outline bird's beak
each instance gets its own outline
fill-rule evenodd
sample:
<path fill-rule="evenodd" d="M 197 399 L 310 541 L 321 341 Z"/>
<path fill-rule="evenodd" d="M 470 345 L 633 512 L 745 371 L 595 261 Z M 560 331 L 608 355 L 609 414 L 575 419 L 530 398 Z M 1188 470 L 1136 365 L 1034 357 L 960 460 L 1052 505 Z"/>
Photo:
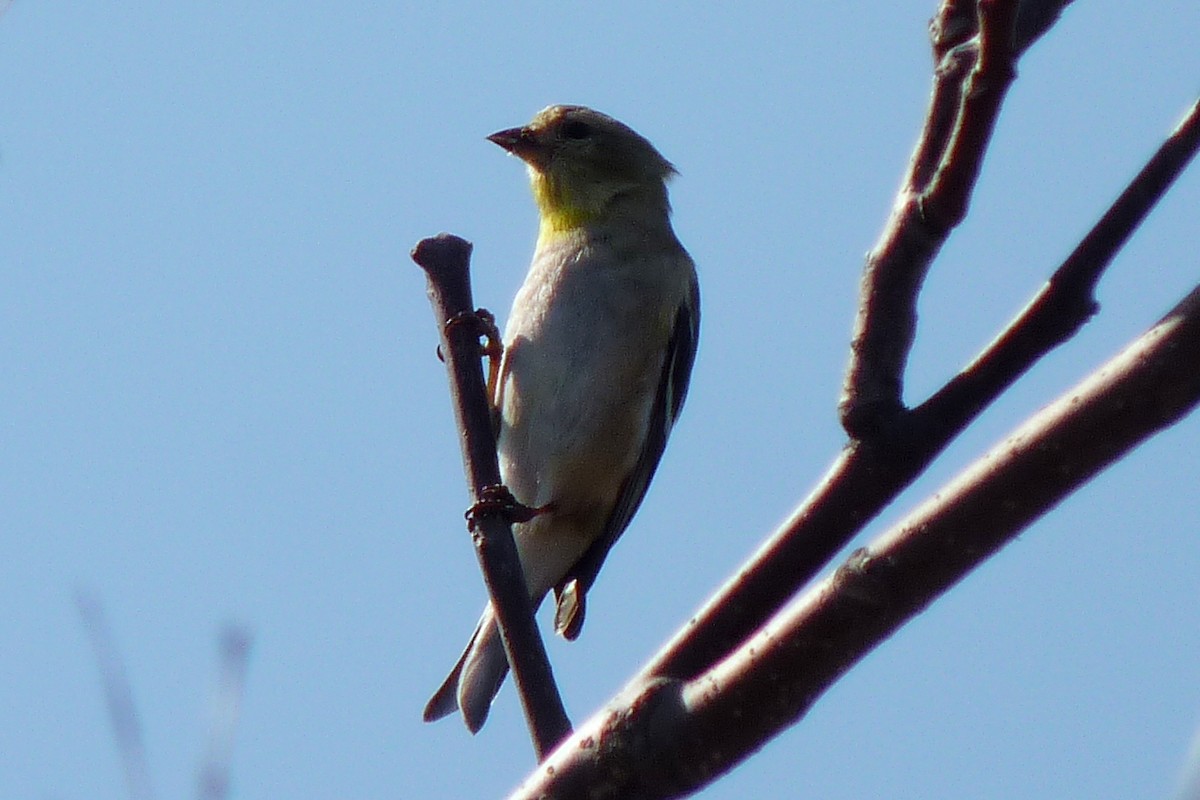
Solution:
<path fill-rule="evenodd" d="M 510 153 L 535 166 L 544 165 L 545 159 L 545 147 L 539 139 L 535 130 L 529 127 L 521 127 L 502 130 L 488 136 L 487 139 Z"/>
<path fill-rule="evenodd" d="M 526 128 L 511 128 L 496 132 L 488 136 L 487 139 L 501 147 L 507 151 L 513 152 L 520 146 L 523 139 L 527 141 L 532 138 Z"/>

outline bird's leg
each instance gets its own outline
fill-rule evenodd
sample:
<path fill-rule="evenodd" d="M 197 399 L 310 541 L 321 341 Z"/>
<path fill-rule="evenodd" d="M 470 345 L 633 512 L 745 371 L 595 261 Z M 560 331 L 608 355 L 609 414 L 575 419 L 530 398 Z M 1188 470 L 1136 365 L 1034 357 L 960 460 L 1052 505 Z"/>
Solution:
<path fill-rule="evenodd" d="M 479 498 L 465 513 L 469 529 L 474 532 L 480 513 L 496 513 L 503 514 L 509 523 L 525 523 L 540 515 L 551 512 L 555 509 L 553 502 L 537 507 L 527 506 L 517 501 L 508 488 L 502 484 L 484 486 L 480 491 Z"/>
<path fill-rule="evenodd" d="M 446 320 L 444 327 L 447 332 L 454 326 L 465 324 L 471 325 L 480 341 L 480 356 L 488 358 L 488 373 L 485 390 L 490 409 L 493 434 L 499 431 L 499 412 L 495 405 L 496 391 L 504 348 L 501 334 L 496 324 L 494 315 L 484 307 L 472 311 L 461 311 Z M 435 350 L 438 359 L 444 363 L 445 359 L 440 343 Z"/>
<path fill-rule="evenodd" d="M 483 339 L 482 354 L 488 358 L 488 376 L 486 388 L 489 400 L 496 397 L 496 390 L 504 349 L 502 336 L 496 324 L 494 315 L 486 309 L 480 308 L 476 312 L 483 330 L 481 335 Z"/>

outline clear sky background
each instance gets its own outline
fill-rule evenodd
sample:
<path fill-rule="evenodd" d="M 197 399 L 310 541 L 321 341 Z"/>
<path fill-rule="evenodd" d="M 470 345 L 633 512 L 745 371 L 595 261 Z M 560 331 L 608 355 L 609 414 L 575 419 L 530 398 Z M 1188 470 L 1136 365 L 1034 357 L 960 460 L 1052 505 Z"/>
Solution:
<path fill-rule="evenodd" d="M 255 637 L 233 764 L 235 798 L 501 798 L 534 763 L 514 692 L 503 691 L 483 732 L 472 738 L 456 719 L 425 726 L 419 712 L 463 646 L 485 597 L 462 521 L 466 493 L 422 275 L 407 256 L 417 239 L 447 229 L 474 241 L 476 300 L 504 316 L 533 249 L 536 222 L 522 166 L 483 138 L 555 102 L 588 103 L 646 134 L 682 172 L 671 188 L 678 233 L 699 264 L 705 312 L 690 401 L 644 507 L 600 574 L 580 640 L 549 649 L 571 717 L 580 722 L 613 692 L 808 492 L 844 443 L 835 412 L 862 261 L 885 217 L 923 115 L 930 85 L 927 2 L 718 4 L 41 2 L 16 0 L 0 21 L 0 799 L 92 800 L 127 796 L 96 666 L 72 599 L 81 586 L 100 598 L 129 671 L 159 797 L 194 796 L 222 624 L 241 621 Z M 1064 503 L 854 670 L 799 723 L 702 798 L 1170 797 L 1200 720 L 1200 418 L 1189 417 Z M 917 402 L 971 357 L 1039 286 L 1172 127 L 1200 87 L 1200 3 L 1081 0 L 1021 64 L 971 211 L 929 276 L 907 395 Z M 1151 324 L 1197 282 L 1200 168 L 1192 167 L 1100 284 L 1101 314 L 994 407 L 867 534 L 877 533 Z"/>

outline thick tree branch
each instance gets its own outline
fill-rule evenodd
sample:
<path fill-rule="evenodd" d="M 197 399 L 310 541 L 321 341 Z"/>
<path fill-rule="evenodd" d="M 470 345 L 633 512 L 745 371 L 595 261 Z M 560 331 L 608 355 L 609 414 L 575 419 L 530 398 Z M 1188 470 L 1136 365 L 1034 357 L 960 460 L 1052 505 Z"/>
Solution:
<path fill-rule="evenodd" d="M 788 605 L 735 653 L 691 681 L 634 682 L 604 710 L 583 724 L 509 799 L 582 797 L 669 798 L 692 792 L 727 771 L 809 710 L 819 696 L 862 657 L 1069 494 L 1140 443 L 1181 419 L 1200 402 L 1200 291 L 1199 286 L 1170 313 L 1126 349 L 1024 425 L 891 530 L 853 554 L 839 570 Z"/>
<path fill-rule="evenodd" d="M 480 328 L 480 315 L 474 310 L 469 277 L 470 243 L 458 237 L 446 234 L 420 241 L 412 252 L 412 258 L 427 274 L 429 295 L 441 339 L 440 349 L 448 371 L 452 404 L 459 430 L 465 471 L 474 502 L 469 515 L 473 543 L 496 614 L 505 648 L 539 761 L 570 733 L 571 728 L 539 632 L 511 530 L 511 508 L 505 507 L 490 411 L 480 360 L 480 337 L 488 332 Z"/>

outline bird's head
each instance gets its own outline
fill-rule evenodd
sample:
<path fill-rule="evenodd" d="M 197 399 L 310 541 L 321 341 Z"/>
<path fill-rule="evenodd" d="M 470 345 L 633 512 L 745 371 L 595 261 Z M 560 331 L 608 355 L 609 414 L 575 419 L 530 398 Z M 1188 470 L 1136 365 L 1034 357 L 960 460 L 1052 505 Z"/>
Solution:
<path fill-rule="evenodd" d="M 665 180 L 675 173 L 674 167 L 643 137 L 622 123 L 604 114 L 582 106 L 556 105 L 540 111 L 527 126 L 496 132 L 487 138 L 527 163 L 544 230 L 558 231 L 569 230 L 603 218 L 625 205 L 632 213 L 640 215 L 661 209 L 664 220 L 668 210 Z"/>

